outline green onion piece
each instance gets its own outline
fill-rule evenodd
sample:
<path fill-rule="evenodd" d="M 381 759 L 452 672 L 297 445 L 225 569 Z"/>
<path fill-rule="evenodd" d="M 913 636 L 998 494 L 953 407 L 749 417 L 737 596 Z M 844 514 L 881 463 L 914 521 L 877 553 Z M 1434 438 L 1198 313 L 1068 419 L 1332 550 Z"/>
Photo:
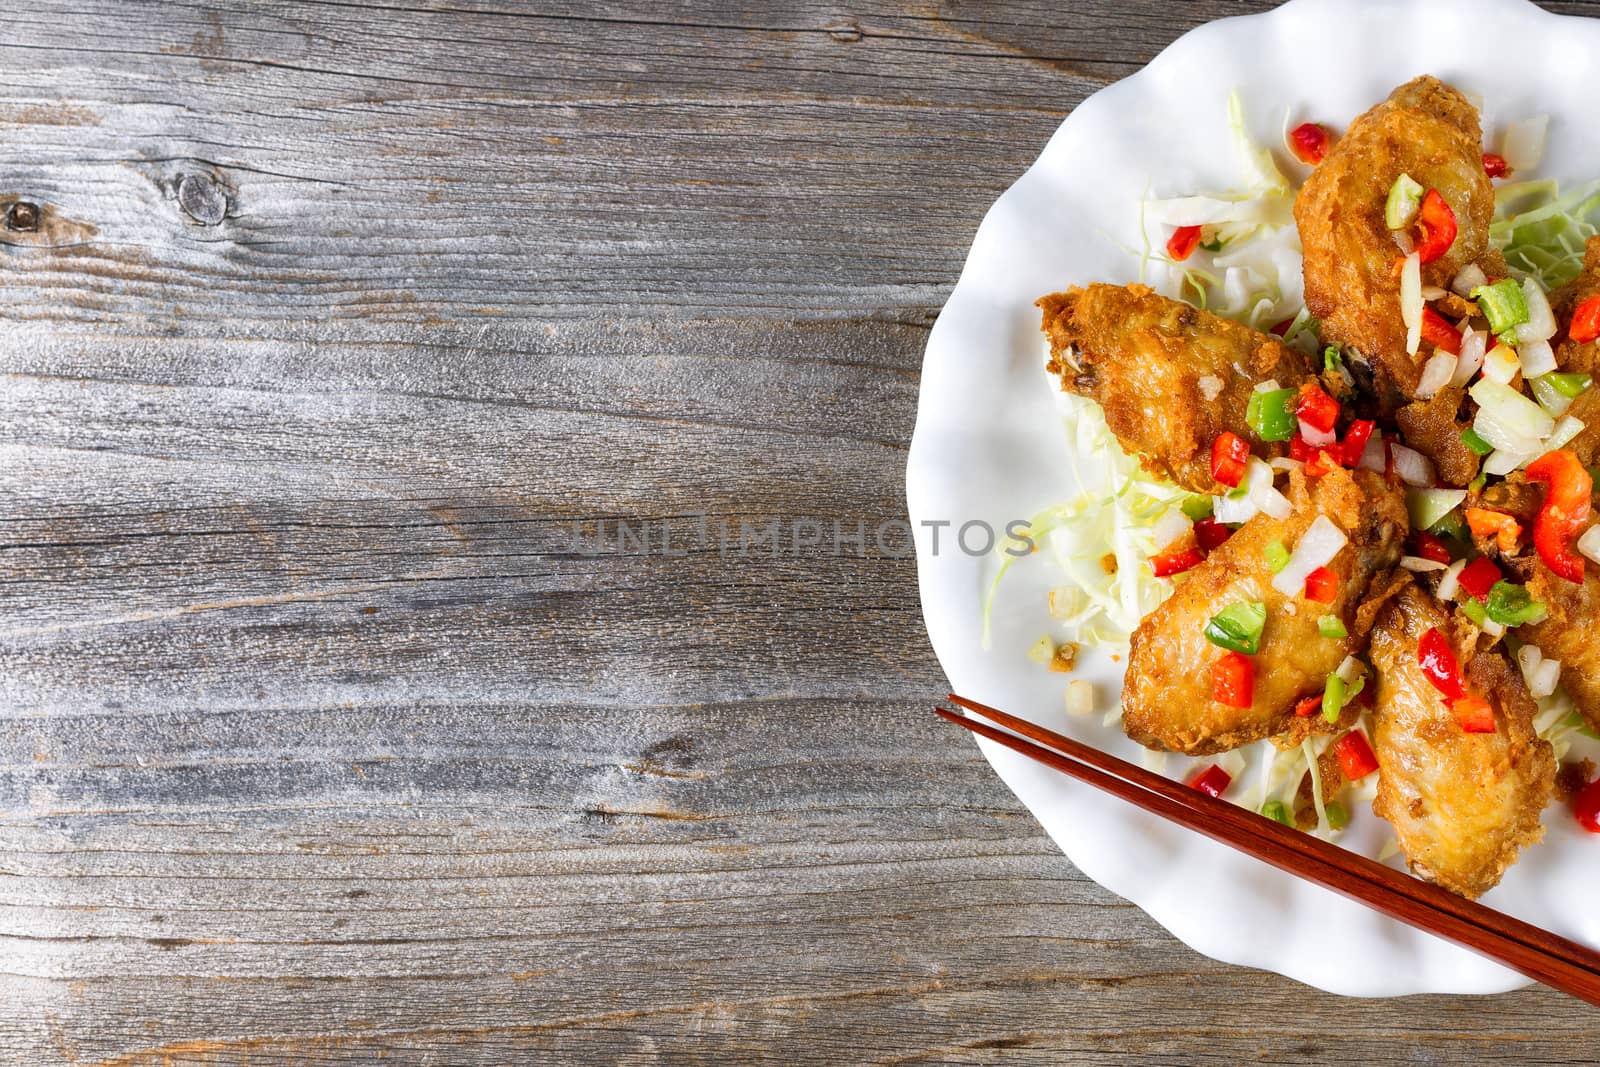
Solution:
<path fill-rule="evenodd" d="M 1271 570 L 1275 574 L 1283 570 L 1289 561 L 1291 555 L 1281 540 L 1273 540 L 1266 545 L 1263 550 Z"/>
<path fill-rule="evenodd" d="M 1349 822 L 1349 814 L 1341 802 L 1331 801 L 1325 804 L 1325 814 L 1331 829 L 1340 830 Z"/>
<path fill-rule="evenodd" d="M 1593 385 L 1590 375 L 1578 373 L 1551 372 L 1543 376 L 1543 380 L 1547 381 L 1552 386 L 1563 396 L 1570 398 L 1576 398 Z"/>
<path fill-rule="evenodd" d="M 1478 302 L 1480 310 L 1487 318 L 1492 332 L 1499 335 L 1529 321 L 1529 313 L 1520 284 L 1511 278 L 1505 278 L 1490 285 L 1480 286 L 1472 290 L 1471 295 Z"/>
<path fill-rule="evenodd" d="M 1336 674 L 1330 674 L 1327 679 L 1322 702 L 1322 715 L 1327 723 L 1337 723 L 1347 697 L 1347 684 Z"/>
<path fill-rule="evenodd" d="M 1336 615 L 1329 614 L 1319 618 L 1318 623 L 1319 631 L 1324 638 L 1335 640 L 1341 640 L 1348 637 L 1348 631 L 1342 620 Z"/>
<path fill-rule="evenodd" d="M 1546 606 L 1541 602 L 1533 600 L 1525 587 L 1509 582 L 1499 581 L 1491 588 L 1486 605 L 1486 612 L 1489 618 L 1506 626 L 1518 626 L 1541 619 L 1546 613 Z"/>
<path fill-rule="evenodd" d="M 1209 496 L 1188 496 L 1180 504 L 1181 511 L 1192 521 L 1198 521 L 1211 517 L 1214 513 L 1214 507 L 1213 498 Z"/>
<path fill-rule="evenodd" d="M 1336 347 L 1332 346 L 1327 346 L 1324 352 L 1324 365 L 1325 371 L 1332 372 L 1337 372 L 1342 369 L 1342 355 Z"/>
<path fill-rule="evenodd" d="M 1469 493 L 1475 494 L 1481 492 L 1486 482 L 1486 474 L 1481 473 L 1470 482 L 1468 487 Z"/>
<path fill-rule="evenodd" d="M 1287 441 L 1293 437 L 1297 429 L 1297 418 L 1294 411 L 1294 400 L 1298 392 L 1292 388 L 1253 393 L 1247 405 L 1246 421 L 1261 441 Z"/>
<path fill-rule="evenodd" d="M 1260 813 L 1264 816 L 1286 826 L 1292 825 L 1285 805 L 1280 801 L 1273 800 L 1265 803 L 1262 807 Z"/>
<path fill-rule="evenodd" d="M 1204 629 L 1204 636 L 1212 643 L 1227 650 L 1254 656 L 1259 650 L 1259 644 L 1266 617 L 1264 602 L 1242 601 L 1230 605 L 1217 615 L 1212 617 Z"/>
<path fill-rule="evenodd" d="M 1392 231 L 1405 229 L 1412 222 L 1419 210 L 1424 193 L 1423 187 L 1407 174 L 1402 173 L 1394 182 L 1388 195 L 1385 207 L 1385 220 L 1387 228 Z"/>
<path fill-rule="evenodd" d="M 1475 430 L 1469 427 L 1461 432 L 1460 436 L 1464 445 L 1475 454 L 1479 456 L 1485 456 L 1494 451 L 1494 447 Z"/>
<path fill-rule="evenodd" d="M 1482 603 L 1475 598 L 1469 597 L 1460 603 L 1461 610 L 1475 626 L 1482 629 L 1488 620 L 1486 611 Z"/>

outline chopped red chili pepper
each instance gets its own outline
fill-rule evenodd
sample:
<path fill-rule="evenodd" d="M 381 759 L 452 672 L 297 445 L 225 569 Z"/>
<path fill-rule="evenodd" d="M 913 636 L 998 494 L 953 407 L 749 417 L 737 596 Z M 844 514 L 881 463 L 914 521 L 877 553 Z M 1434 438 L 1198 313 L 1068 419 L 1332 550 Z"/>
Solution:
<path fill-rule="evenodd" d="M 1315 569 L 1308 574 L 1305 580 L 1304 595 L 1307 600 L 1323 603 L 1332 603 L 1337 597 L 1342 578 L 1330 568 L 1323 566 Z"/>
<path fill-rule="evenodd" d="M 1422 558 L 1447 565 L 1452 562 L 1452 557 L 1448 546 L 1438 537 L 1425 531 L 1419 530 L 1414 533 L 1414 541 L 1416 548 L 1416 554 Z"/>
<path fill-rule="evenodd" d="M 1252 705 L 1255 675 L 1255 667 L 1251 658 L 1238 652 L 1229 651 L 1213 663 L 1211 670 L 1212 678 L 1213 699 L 1223 705 L 1239 708 L 1247 708 Z"/>
<path fill-rule="evenodd" d="M 1503 156 L 1493 153 L 1483 153 L 1482 160 L 1485 171 L 1491 179 L 1505 178 L 1511 175 L 1512 171 L 1507 161 Z"/>
<path fill-rule="evenodd" d="M 1171 258 L 1178 261 L 1183 261 L 1188 259 L 1200 242 L 1202 229 L 1199 225 L 1178 227 L 1167 241 L 1166 250 Z"/>
<path fill-rule="evenodd" d="M 1469 694 L 1451 702 L 1451 709 L 1462 730 L 1467 733 L 1494 733 L 1495 729 L 1493 710 L 1489 703 L 1481 697 Z"/>
<path fill-rule="evenodd" d="M 1481 600 L 1485 599 L 1493 585 L 1504 577 L 1498 566 L 1486 557 L 1480 556 L 1465 566 L 1458 576 L 1458 585 L 1474 598 Z"/>
<path fill-rule="evenodd" d="M 1296 717 L 1308 717 L 1315 714 L 1319 714 L 1321 710 L 1323 699 L 1322 695 L 1315 695 L 1302 700 L 1296 705 L 1295 712 Z"/>
<path fill-rule="evenodd" d="M 1214 439 L 1210 461 L 1212 478 L 1219 483 L 1231 487 L 1237 487 L 1243 478 L 1250 453 L 1248 443 L 1230 431 L 1224 431 Z"/>
<path fill-rule="evenodd" d="M 1596 779 L 1581 789 L 1573 799 L 1574 812 L 1577 820 L 1584 829 L 1592 833 L 1600 833 L 1600 779 Z"/>
<path fill-rule="evenodd" d="M 1586 343 L 1600 339 L 1600 295 L 1595 295 L 1581 302 L 1574 311 L 1568 332 L 1569 338 L 1575 342 Z"/>
<path fill-rule="evenodd" d="M 1450 700 L 1459 700 L 1467 695 L 1466 687 L 1456 658 L 1446 638 L 1435 628 L 1430 627 L 1421 637 L 1418 644 L 1418 657 L 1420 668 L 1431 684 Z"/>
<path fill-rule="evenodd" d="M 1340 412 L 1340 404 L 1314 382 L 1307 382 L 1301 389 L 1297 398 L 1295 412 L 1298 418 L 1320 432 L 1331 433 L 1336 425 Z"/>
<path fill-rule="evenodd" d="M 1421 232 L 1414 248 L 1422 264 L 1433 262 L 1446 254 L 1456 239 L 1458 226 L 1455 214 L 1447 202 L 1437 189 L 1429 189 L 1423 198 L 1418 217 L 1418 225 Z"/>
<path fill-rule="evenodd" d="M 1289 135 L 1289 146 L 1294 155 L 1303 163 L 1314 166 L 1322 161 L 1328 150 L 1330 138 L 1325 128 L 1319 124 L 1308 122 L 1296 127 Z"/>
<path fill-rule="evenodd" d="M 1305 474 L 1310 477 L 1322 477 L 1332 473 L 1341 466 L 1338 461 L 1328 449 L 1316 449 L 1305 468 Z"/>
<path fill-rule="evenodd" d="M 1431 343 L 1436 349 L 1458 355 L 1462 346 L 1462 333 L 1456 329 L 1442 316 L 1431 308 L 1424 306 L 1422 318 L 1421 331 L 1422 338 Z"/>
<path fill-rule="evenodd" d="M 1358 730 L 1352 730 L 1344 735 L 1334 746 L 1344 777 L 1350 781 L 1356 781 L 1378 769 L 1378 763 L 1374 753 L 1365 735 Z"/>
<path fill-rule="evenodd" d="M 1203 561 L 1204 557 L 1197 545 L 1181 544 L 1154 556 L 1149 560 L 1155 577 L 1170 577 L 1193 568 Z"/>
<path fill-rule="evenodd" d="M 1528 466 L 1524 475 L 1530 481 L 1549 483 L 1544 502 L 1535 520 L 1534 543 L 1539 556 L 1554 573 L 1572 582 L 1582 583 L 1584 578 L 1584 558 L 1573 550 L 1572 540 L 1582 531 L 1590 510 L 1593 479 L 1572 451 L 1563 449 L 1547 453 Z"/>
<path fill-rule="evenodd" d="M 1354 420 L 1346 433 L 1342 446 L 1342 459 L 1345 466 L 1353 468 L 1357 467 L 1366 450 L 1376 426 L 1375 420 Z"/>
<path fill-rule="evenodd" d="M 1188 784 L 1193 788 L 1214 798 L 1219 798 L 1231 783 L 1231 776 L 1218 765 L 1212 764 L 1194 776 Z"/>
<path fill-rule="evenodd" d="M 1279 337 L 1286 337 L 1289 329 L 1293 325 L 1293 317 L 1282 320 L 1275 324 L 1270 328 L 1270 332 Z"/>
<path fill-rule="evenodd" d="M 1308 462 L 1311 458 L 1314 451 L 1297 428 L 1295 435 L 1289 442 L 1291 459 L 1302 462 Z"/>
<path fill-rule="evenodd" d="M 1509 555 L 1516 552 L 1521 534 L 1521 526 L 1510 515 L 1484 508 L 1468 508 L 1465 513 L 1469 529 L 1475 537 L 1494 537 L 1501 552 Z"/>
<path fill-rule="evenodd" d="M 1194 532 L 1200 547 L 1203 551 L 1209 552 L 1227 541 L 1233 534 L 1233 529 L 1217 521 L 1213 518 L 1204 518 L 1194 522 Z"/>

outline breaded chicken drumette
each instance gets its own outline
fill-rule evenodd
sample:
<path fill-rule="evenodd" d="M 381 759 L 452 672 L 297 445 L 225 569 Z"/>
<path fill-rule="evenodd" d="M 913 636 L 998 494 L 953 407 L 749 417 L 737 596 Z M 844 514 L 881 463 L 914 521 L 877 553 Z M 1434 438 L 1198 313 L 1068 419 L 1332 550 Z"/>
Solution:
<path fill-rule="evenodd" d="M 1146 286 L 1094 284 L 1039 299 L 1051 352 L 1048 368 L 1065 390 L 1100 402 L 1108 425 L 1127 451 L 1152 473 L 1200 494 L 1224 491 L 1211 477 L 1210 450 L 1218 434 L 1229 430 L 1251 444 L 1254 453 L 1265 458 L 1285 454 L 1285 446 L 1259 442 L 1245 420 L 1249 398 L 1256 385 L 1274 379 L 1284 388 L 1295 388 L 1314 377 L 1304 356 L 1274 337 L 1158 294 Z"/>
<path fill-rule="evenodd" d="M 1477 649 L 1478 631 L 1448 615 L 1433 596 L 1410 583 L 1380 611 L 1371 639 L 1371 656 L 1376 676 L 1372 744 L 1379 766 L 1379 784 L 1373 810 L 1393 825 L 1402 850 L 1416 874 L 1472 899 L 1496 885 L 1523 847 L 1541 839 L 1540 813 L 1552 797 L 1556 766 L 1551 746 L 1536 736 L 1532 722 L 1536 709 L 1519 673 L 1499 649 Z M 1430 628 L 1439 631 L 1454 652 L 1469 691 L 1487 701 L 1493 710 L 1495 732 L 1468 733 L 1419 663 L 1419 642 Z"/>

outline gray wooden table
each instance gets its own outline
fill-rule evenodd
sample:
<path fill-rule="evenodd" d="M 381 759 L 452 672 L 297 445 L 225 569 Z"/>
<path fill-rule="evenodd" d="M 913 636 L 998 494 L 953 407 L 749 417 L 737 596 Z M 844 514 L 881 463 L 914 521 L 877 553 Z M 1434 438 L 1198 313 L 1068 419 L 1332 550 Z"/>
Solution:
<path fill-rule="evenodd" d="M 43 2 L 0 11 L 0 209 L 13 202 L 0 241 L 0 1062 L 22 1064 L 865 1062 L 1585 1061 L 1600 1038 L 1600 1015 L 1544 989 L 1487 999 L 1344 1000 L 1199 957 L 1066 862 L 967 742 L 925 712 L 944 685 L 921 625 L 912 562 L 898 551 L 793 545 L 794 518 L 874 524 L 899 518 L 922 346 L 982 214 L 1084 95 L 1135 70 L 1186 28 L 1259 3 L 769 4 L 250 3 Z M 740 556 L 692 536 L 700 514 L 712 530 L 784 522 L 786 544 Z M 671 554 L 614 538 L 618 521 L 672 536 Z"/>

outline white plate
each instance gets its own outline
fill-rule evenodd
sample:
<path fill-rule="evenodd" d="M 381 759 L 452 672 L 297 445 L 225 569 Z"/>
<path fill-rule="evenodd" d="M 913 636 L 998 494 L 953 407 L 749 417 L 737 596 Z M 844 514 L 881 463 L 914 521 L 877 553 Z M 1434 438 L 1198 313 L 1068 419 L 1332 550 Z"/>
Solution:
<path fill-rule="evenodd" d="M 1075 284 L 1135 278 L 1139 198 L 1228 189 L 1239 181 L 1225 116 L 1228 92 L 1238 87 L 1257 139 L 1278 145 L 1284 109 L 1338 128 L 1417 73 L 1432 73 L 1484 99 L 1486 131 L 1530 114 L 1551 114 L 1549 147 L 1540 174 L 1574 181 L 1600 176 L 1600 139 L 1592 121 L 1600 90 L 1600 22 L 1552 15 L 1520 0 L 1297 0 L 1267 14 L 1214 22 L 1183 36 L 1136 75 L 1093 95 L 1061 125 L 1034 166 L 994 204 L 977 233 L 965 268 L 929 339 L 907 478 L 909 513 L 916 528 L 921 599 L 932 643 L 955 691 L 1023 714 L 1134 760 L 1140 750 L 1097 716 L 1067 720 L 1061 699 L 1066 678 L 1028 662 L 1026 648 L 1050 627 L 1044 601 L 1048 568 L 1022 563 L 1007 576 L 998 601 L 991 651 L 980 648 L 980 603 L 995 561 L 953 550 L 951 529 L 944 529 L 937 554 L 926 522 L 984 520 L 998 528 L 1072 495 L 1063 470 L 1065 436 L 1042 366 L 1037 297 Z M 984 755 L 1072 861 L 1094 880 L 1135 903 L 1183 941 L 1209 957 L 1277 972 L 1334 993 L 1377 996 L 1430 992 L 1489 993 L 1528 984 L 1504 968 L 1141 812 L 985 741 Z M 1562 806 L 1546 811 L 1547 840 L 1529 850 L 1484 902 L 1575 939 L 1600 947 L 1600 911 L 1588 903 L 1600 876 L 1600 841 L 1580 831 Z M 1118 700 L 1122 667 L 1105 656 L 1084 655 L 1078 676 L 1095 680 L 1101 710 Z M 1362 804 L 1345 842 L 1374 854 L 1387 830 Z M 1172 774 L 1190 765 L 1174 758 Z"/>

